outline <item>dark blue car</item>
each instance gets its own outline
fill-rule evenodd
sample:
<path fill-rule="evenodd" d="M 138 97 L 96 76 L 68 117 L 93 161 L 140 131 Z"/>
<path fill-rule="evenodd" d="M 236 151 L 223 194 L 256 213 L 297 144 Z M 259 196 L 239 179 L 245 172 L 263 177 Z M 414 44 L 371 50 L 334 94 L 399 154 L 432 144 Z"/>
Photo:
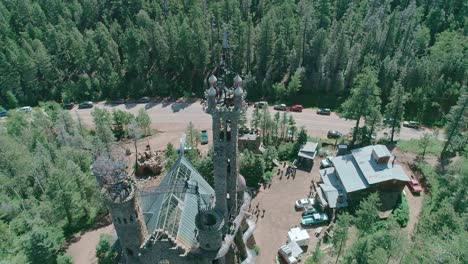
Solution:
<path fill-rule="evenodd" d="M 4 117 L 8 115 L 8 111 L 6 110 L 1 110 L 0 113 L 0 117 Z"/>

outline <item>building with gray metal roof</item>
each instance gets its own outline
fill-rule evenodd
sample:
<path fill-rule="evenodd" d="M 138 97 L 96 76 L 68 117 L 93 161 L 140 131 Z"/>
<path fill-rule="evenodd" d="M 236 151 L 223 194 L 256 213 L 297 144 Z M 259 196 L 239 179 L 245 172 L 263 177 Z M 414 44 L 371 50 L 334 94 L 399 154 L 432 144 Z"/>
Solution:
<path fill-rule="evenodd" d="M 389 191 L 401 190 L 409 179 L 401 166 L 394 164 L 395 158 L 384 145 L 374 145 L 352 150 L 351 154 L 331 158 L 333 167 L 321 170 L 320 174 L 323 182 L 319 184 L 320 188 L 319 196 L 326 205 L 331 208 L 337 208 L 347 206 L 352 195 L 359 192 L 372 190 Z M 344 200 L 339 196 L 340 192 L 346 194 Z"/>

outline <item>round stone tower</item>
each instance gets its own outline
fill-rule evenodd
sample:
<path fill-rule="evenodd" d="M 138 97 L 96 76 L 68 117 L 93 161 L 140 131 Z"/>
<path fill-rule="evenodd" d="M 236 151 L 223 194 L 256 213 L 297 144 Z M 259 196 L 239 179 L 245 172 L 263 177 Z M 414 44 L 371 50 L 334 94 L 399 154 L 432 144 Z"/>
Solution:
<path fill-rule="evenodd" d="M 148 237 L 148 232 L 144 221 L 144 217 L 141 208 L 139 197 L 135 196 L 135 184 L 132 180 L 127 178 L 116 183 L 103 186 L 103 194 L 105 198 L 106 204 L 110 212 L 115 229 L 117 233 L 122 250 L 127 263 L 136 263 L 139 255 L 140 247 Z"/>
<path fill-rule="evenodd" d="M 200 245 L 199 245 L 203 250 L 212 251 L 216 251 L 221 247 L 223 238 L 222 228 L 224 227 L 224 221 L 223 214 L 219 211 L 215 209 L 200 210 L 196 217 L 196 226 L 198 230 L 198 238 Z"/>

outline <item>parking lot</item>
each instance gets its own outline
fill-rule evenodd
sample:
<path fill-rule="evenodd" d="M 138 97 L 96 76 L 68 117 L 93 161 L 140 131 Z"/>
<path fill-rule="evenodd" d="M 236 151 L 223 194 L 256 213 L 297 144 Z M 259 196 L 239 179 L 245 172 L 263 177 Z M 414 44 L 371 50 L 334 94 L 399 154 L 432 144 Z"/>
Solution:
<path fill-rule="evenodd" d="M 193 100 L 185 100 L 169 101 L 161 100 L 152 102 L 145 104 L 122 104 L 114 106 L 106 105 L 103 102 L 95 104 L 95 107 L 104 108 L 109 110 L 118 109 L 127 111 L 136 115 L 141 108 L 145 108 L 152 120 L 152 126 L 154 129 L 168 133 L 175 133 L 179 135 L 185 130 L 190 121 L 199 129 L 211 130 L 211 117 L 203 111 L 203 108 L 199 100 L 191 99 Z M 354 125 L 356 121 L 342 119 L 334 113 L 328 116 L 316 114 L 316 109 L 304 109 L 303 112 L 290 112 L 296 122 L 297 127 L 304 126 L 310 135 L 325 138 L 329 130 L 335 130 L 347 134 Z M 80 118 L 84 125 L 91 126 L 93 125 L 91 113 L 93 109 L 80 109 L 76 106 L 71 110 L 72 116 Z M 418 130 L 410 128 L 402 127 L 400 134 L 395 137 L 395 139 L 404 139 L 419 138 L 424 133 L 425 129 Z M 248 108 L 247 116 L 250 120 L 254 109 L 252 106 Z M 378 137 L 383 137 L 384 130 L 378 134 Z M 276 113 L 270 105 L 270 113 Z"/>
<path fill-rule="evenodd" d="M 260 212 L 257 223 L 257 228 L 255 232 L 255 239 L 260 249 L 260 253 L 257 259 L 257 264 L 267 264 L 276 263 L 276 259 L 278 248 L 286 242 L 288 231 L 293 227 L 300 226 L 301 216 L 301 211 L 296 210 L 294 204 L 296 200 L 309 196 L 311 182 L 314 176 L 318 180 L 320 159 L 317 158 L 311 172 L 298 170 L 295 177 L 280 177 L 275 174 L 271 186 L 266 188 L 261 187 L 257 195 L 252 202 L 252 208 L 256 208 L 258 203 Z M 307 229 L 310 236 L 310 240 L 308 252 L 312 252 L 318 240 L 314 233 L 316 226 Z M 263 210 L 266 211 L 263 217 Z M 282 166 L 278 167 L 283 170 Z"/>

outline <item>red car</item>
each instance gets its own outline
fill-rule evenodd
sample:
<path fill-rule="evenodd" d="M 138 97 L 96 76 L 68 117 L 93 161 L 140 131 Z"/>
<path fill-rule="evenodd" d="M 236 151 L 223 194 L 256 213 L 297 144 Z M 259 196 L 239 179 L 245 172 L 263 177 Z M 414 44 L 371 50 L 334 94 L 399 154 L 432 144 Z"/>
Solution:
<path fill-rule="evenodd" d="M 422 192 L 422 188 L 418 180 L 413 178 L 408 182 L 408 186 L 411 191 L 411 192 L 416 193 L 420 193 Z"/>
<path fill-rule="evenodd" d="M 291 111 L 298 112 L 302 112 L 303 108 L 303 106 L 301 105 L 294 105 L 290 107 L 289 110 Z"/>

